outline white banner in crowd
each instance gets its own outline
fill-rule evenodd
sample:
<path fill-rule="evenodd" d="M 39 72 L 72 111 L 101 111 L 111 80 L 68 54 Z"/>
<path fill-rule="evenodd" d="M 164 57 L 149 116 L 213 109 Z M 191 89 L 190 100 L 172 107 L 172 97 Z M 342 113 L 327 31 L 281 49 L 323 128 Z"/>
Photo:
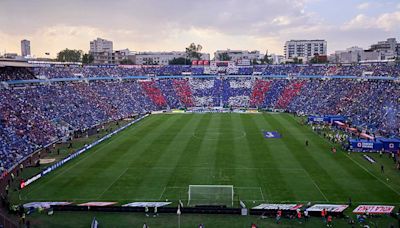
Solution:
<path fill-rule="evenodd" d="M 127 204 L 121 206 L 125 207 L 161 207 L 171 204 L 171 202 L 134 202 L 132 203 Z"/>
<path fill-rule="evenodd" d="M 23 205 L 24 208 L 42 208 L 47 209 L 51 207 L 51 206 L 60 205 L 64 206 L 65 205 L 69 205 L 72 203 L 68 202 L 31 202 Z"/>
<path fill-rule="evenodd" d="M 304 205 L 302 204 L 261 204 L 257 206 L 252 208 L 252 209 L 256 209 L 273 210 L 279 210 L 277 209 L 286 210 L 295 210 L 299 209 Z"/>
<path fill-rule="evenodd" d="M 367 213 L 372 214 L 389 214 L 393 211 L 395 207 L 394 206 L 376 205 L 360 205 L 352 211 L 354 212 L 352 213 L 359 214 Z"/>
<path fill-rule="evenodd" d="M 325 204 L 316 204 L 307 209 L 306 210 L 310 212 L 320 212 L 324 209 L 328 212 L 342 212 L 350 206 L 346 205 L 342 205 L 326 204 Z"/>

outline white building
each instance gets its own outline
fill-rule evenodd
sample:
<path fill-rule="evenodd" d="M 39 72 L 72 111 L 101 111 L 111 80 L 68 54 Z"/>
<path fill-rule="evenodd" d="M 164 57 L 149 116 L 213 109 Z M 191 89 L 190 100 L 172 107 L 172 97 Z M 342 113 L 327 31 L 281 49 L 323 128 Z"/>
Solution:
<path fill-rule="evenodd" d="M 30 41 L 25 39 L 23 40 L 21 40 L 21 53 L 22 57 L 30 56 L 31 54 Z"/>
<path fill-rule="evenodd" d="M 285 59 L 288 60 L 292 60 L 295 58 L 302 59 L 304 63 L 305 62 L 310 60 L 311 59 L 316 55 L 325 56 L 327 55 L 327 42 L 324 40 L 291 40 L 286 42 L 284 47 Z"/>
<path fill-rule="evenodd" d="M 262 59 L 264 55 L 260 54 L 260 52 L 255 50 L 254 51 L 242 50 L 232 50 L 228 49 L 226 50 L 218 50 L 214 53 L 214 57 L 216 61 L 227 60 L 225 59 L 221 59 L 221 57 L 225 55 L 229 56 L 230 60 L 235 62 L 238 63 L 238 61 L 243 60 L 250 60 L 248 61 L 258 60 Z"/>
<path fill-rule="evenodd" d="M 356 46 L 347 49 L 344 51 L 337 51 L 329 57 L 329 62 L 334 63 L 340 63 L 344 64 L 353 63 L 358 63 L 362 61 L 378 61 L 385 60 L 383 53 L 383 52 L 376 51 L 370 50 L 365 50 L 362 48 Z"/>
<path fill-rule="evenodd" d="M 94 62 L 92 63 L 99 64 L 112 64 L 114 63 L 113 58 L 113 42 L 101 38 L 97 38 L 97 39 L 90 42 L 90 48 L 89 52 L 94 58 Z"/>
<path fill-rule="evenodd" d="M 131 56 L 130 57 L 134 64 L 139 65 L 168 65 L 171 60 L 181 58 L 187 58 L 187 54 L 185 52 L 173 51 L 171 52 L 145 52 L 137 53 Z M 201 54 L 200 60 L 210 60 L 210 55 L 207 53 L 201 53 Z M 191 61 L 188 60 L 187 65 L 191 64 Z"/>
<path fill-rule="evenodd" d="M 97 39 L 90 42 L 90 51 L 88 51 L 92 53 L 99 52 L 107 52 L 112 53 L 113 51 L 113 42 L 111 41 L 106 40 L 101 38 L 97 38 Z"/>
<path fill-rule="evenodd" d="M 393 59 L 397 57 L 400 57 L 400 43 L 397 42 L 395 38 L 390 38 L 385 41 L 380 41 L 376 44 L 371 45 L 371 46 L 370 50 L 373 51 L 378 52 L 381 54 L 381 58 L 384 60 Z"/>

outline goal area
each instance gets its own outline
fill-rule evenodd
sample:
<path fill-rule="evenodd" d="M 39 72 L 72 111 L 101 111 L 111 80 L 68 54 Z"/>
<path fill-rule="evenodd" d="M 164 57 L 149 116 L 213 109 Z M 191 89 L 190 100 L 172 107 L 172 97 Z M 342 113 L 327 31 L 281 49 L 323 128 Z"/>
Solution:
<path fill-rule="evenodd" d="M 188 206 L 203 205 L 220 205 L 233 206 L 234 190 L 233 185 L 189 185 L 188 196 Z"/>

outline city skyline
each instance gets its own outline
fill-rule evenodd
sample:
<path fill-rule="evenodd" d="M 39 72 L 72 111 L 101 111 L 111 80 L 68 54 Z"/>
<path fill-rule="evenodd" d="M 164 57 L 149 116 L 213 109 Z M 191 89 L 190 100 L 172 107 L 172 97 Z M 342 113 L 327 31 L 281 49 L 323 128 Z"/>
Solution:
<path fill-rule="evenodd" d="M 89 50 L 89 42 L 98 37 L 113 41 L 115 50 L 127 48 L 136 51 L 180 51 L 193 42 L 201 44 L 204 52 L 212 53 L 219 49 L 237 49 L 267 51 L 271 53 L 282 54 L 285 41 L 293 39 L 325 39 L 328 43 L 328 54 L 354 46 L 367 48 L 372 44 L 390 37 L 399 38 L 400 30 L 400 3 L 394 0 L 372 1 L 351 0 L 351 1 L 306 0 L 288 1 L 260 0 L 240 1 L 236 0 L 218 1 L 205 0 L 200 2 L 177 0 L 162 1 L 148 0 L 87 1 L 61 1 L 39 0 L 25 2 L 5 0 L 0 3 L 0 52 L 12 52 L 19 53 L 21 39 L 28 39 L 32 42 L 31 53 L 41 58 L 48 51 L 53 58 L 61 49 L 80 49 L 86 52 Z"/>

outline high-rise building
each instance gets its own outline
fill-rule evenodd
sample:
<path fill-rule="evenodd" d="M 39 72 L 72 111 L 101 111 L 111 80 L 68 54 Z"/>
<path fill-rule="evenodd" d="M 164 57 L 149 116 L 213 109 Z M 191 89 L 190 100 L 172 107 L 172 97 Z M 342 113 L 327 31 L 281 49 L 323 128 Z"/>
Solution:
<path fill-rule="evenodd" d="M 322 56 L 326 56 L 327 54 L 327 42 L 324 40 L 291 40 L 286 42 L 284 47 L 285 59 L 289 60 L 293 60 L 295 58 L 302 59 L 303 61 L 307 61 L 311 59 L 316 55 Z"/>
<path fill-rule="evenodd" d="M 113 51 L 113 42 L 111 41 L 106 40 L 101 38 L 97 38 L 97 39 L 90 42 L 90 51 L 91 53 L 100 52 L 105 52 L 112 53 Z"/>
<path fill-rule="evenodd" d="M 30 41 L 25 39 L 21 41 L 21 54 L 23 57 L 30 56 L 31 54 L 30 45 Z"/>
<path fill-rule="evenodd" d="M 101 38 L 97 38 L 97 39 L 90 42 L 90 48 L 89 52 L 94 58 L 94 63 L 97 64 L 111 64 L 114 62 L 113 59 L 113 42 Z"/>

